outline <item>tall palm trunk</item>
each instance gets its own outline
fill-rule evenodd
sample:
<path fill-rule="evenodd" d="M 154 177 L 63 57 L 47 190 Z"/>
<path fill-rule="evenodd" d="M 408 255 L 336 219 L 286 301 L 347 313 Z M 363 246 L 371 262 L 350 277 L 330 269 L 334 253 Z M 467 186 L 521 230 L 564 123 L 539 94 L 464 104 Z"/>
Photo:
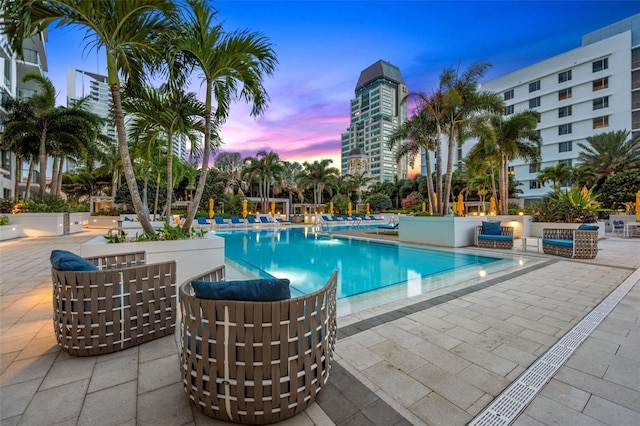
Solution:
<path fill-rule="evenodd" d="M 441 204 L 442 196 L 442 130 L 439 124 L 437 126 L 436 157 L 436 190 L 437 200 L 433 198 L 433 194 L 429 194 L 434 205 L 435 213 L 441 214 L 441 210 L 438 205 L 439 201 Z"/>
<path fill-rule="evenodd" d="M 52 171 L 52 177 L 50 187 L 50 193 L 54 195 L 60 195 L 57 191 L 58 185 L 58 173 L 60 169 L 60 165 L 59 164 L 60 160 L 58 156 L 53 158 Z"/>
<path fill-rule="evenodd" d="M 21 180 L 22 172 L 22 168 L 23 158 L 19 156 L 16 156 L 15 169 L 14 176 L 14 200 L 18 200 L 19 196 L 19 184 Z"/>
<path fill-rule="evenodd" d="M 196 187 L 196 191 L 193 199 L 193 203 L 188 211 L 186 219 L 182 229 L 186 231 L 190 228 L 193 221 L 201 199 L 203 194 L 209 167 L 209 160 L 211 148 L 211 124 L 212 102 L 212 81 L 207 78 L 206 85 L 205 116 L 203 161 L 199 179 Z"/>
<path fill-rule="evenodd" d="M 55 191 L 56 195 L 60 195 L 62 193 L 61 189 L 62 183 L 62 177 L 64 166 L 65 156 L 61 156 L 58 170 L 57 179 L 57 183 Z"/>
<path fill-rule="evenodd" d="M 32 178 L 35 168 L 35 164 L 33 160 L 30 163 L 28 172 L 25 185 L 25 200 L 29 200 L 31 197 L 30 193 L 31 187 L 31 182 Z"/>
<path fill-rule="evenodd" d="M 170 129 L 167 135 L 167 157 L 166 161 L 167 167 L 167 177 L 166 210 L 166 217 L 168 221 L 171 216 L 171 210 L 173 187 L 173 177 L 172 173 L 173 161 L 172 133 Z M 154 216 L 155 212 L 156 207 L 154 207 Z M 158 181 L 158 188 L 159 186 L 159 179 Z"/>
<path fill-rule="evenodd" d="M 122 106 L 119 84 L 110 82 L 110 88 L 112 95 L 114 113 L 118 142 L 125 176 L 129 189 L 135 211 L 144 232 L 151 235 L 155 234 L 155 230 L 152 226 L 150 221 L 144 210 L 142 201 L 135 177 L 130 154 L 126 138 L 124 119 L 124 112 Z M 115 75 L 115 58 L 108 54 L 108 59 Z"/>
<path fill-rule="evenodd" d="M 40 174 L 39 179 L 39 196 L 42 197 L 46 194 L 46 180 L 47 158 L 46 145 L 47 129 L 46 124 L 43 128 L 40 140 L 39 153 L 38 157 L 39 165 L 39 170 Z"/>
<path fill-rule="evenodd" d="M 447 163 L 447 167 L 445 185 L 444 192 L 442 197 L 440 201 L 441 205 L 440 212 L 443 216 L 448 213 L 449 201 L 451 189 L 453 170 L 454 157 L 454 153 L 456 145 L 456 132 L 452 125 L 449 133 L 448 148 Z"/>
<path fill-rule="evenodd" d="M 434 188 L 432 175 L 431 164 L 428 151 L 426 152 L 425 159 L 425 165 L 427 177 L 427 188 L 429 204 L 429 213 L 433 215 L 433 204 L 434 200 L 433 195 Z"/>
<path fill-rule="evenodd" d="M 112 174 L 111 185 L 111 197 L 115 198 L 117 194 L 117 191 L 119 187 L 120 178 L 120 174 L 118 168 L 116 167 L 113 172 Z"/>

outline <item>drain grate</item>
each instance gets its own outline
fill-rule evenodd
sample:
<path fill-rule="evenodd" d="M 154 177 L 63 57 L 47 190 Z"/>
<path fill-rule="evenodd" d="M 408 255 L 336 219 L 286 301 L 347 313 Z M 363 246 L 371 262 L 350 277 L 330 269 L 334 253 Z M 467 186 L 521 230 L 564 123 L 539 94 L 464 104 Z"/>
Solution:
<path fill-rule="evenodd" d="M 499 426 L 511 424 L 529 404 L 573 353 L 591 333 L 606 317 L 640 279 L 640 268 L 633 273 L 582 320 L 566 334 L 540 358 L 536 361 L 514 382 L 508 387 L 468 424 L 468 426 Z"/>

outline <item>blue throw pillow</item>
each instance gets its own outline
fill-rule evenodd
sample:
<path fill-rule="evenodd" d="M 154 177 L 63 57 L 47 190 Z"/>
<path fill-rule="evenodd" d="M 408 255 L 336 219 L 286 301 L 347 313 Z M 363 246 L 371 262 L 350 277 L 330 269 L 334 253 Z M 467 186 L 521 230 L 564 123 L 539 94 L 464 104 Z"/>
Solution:
<path fill-rule="evenodd" d="M 580 226 L 579 224 L 578 230 L 598 230 L 599 228 L 599 226 L 583 224 L 581 224 Z"/>
<path fill-rule="evenodd" d="M 50 261 L 53 267 L 59 270 L 70 271 L 96 271 L 99 269 L 94 264 L 79 256 L 71 252 L 62 250 L 52 250 L 50 257 Z"/>
<path fill-rule="evenodd" d="M 483 221 L 482 224 L 482 234 L 489 235 L 501 235 L 501 222 L 491 222 Z"/>
<path fill-rule="evenodd" d="M 290 288 L 290 281 L 287 279 L 255 279 L 253 280 L 242 280 L 213 282 L 205 281 L 192 281 L 192 286 L 194 290 L 196 297 L 200 298 L 222 300 L 255 301 L 276 301 L 289 299 L 291 297 Z"/>

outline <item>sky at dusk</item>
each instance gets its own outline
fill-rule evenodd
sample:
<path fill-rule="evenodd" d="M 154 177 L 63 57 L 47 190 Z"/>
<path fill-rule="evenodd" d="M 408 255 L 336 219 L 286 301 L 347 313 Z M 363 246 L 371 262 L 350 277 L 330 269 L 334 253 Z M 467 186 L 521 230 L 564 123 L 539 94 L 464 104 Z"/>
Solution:
<path fill-rule="evenodd" d="M 580 46 L 582 35 L 640 12 L 640 1 L 287 1 L 236 1 L 215 1 L 219 19 L 227 31 L 247 29 L 260 32 L 271 40 L 279 62 L 275 74 L 264 82 L 271 100 L 267 110 L 261 117 L 251 118 L 247 105 L 235 104 L 221 132 L 223 152 L 239 152 L 244 156 L 254 156 L 258 150 L 275 151 L 283 160 L 303 162 L 329 158 L 340 168 L 340 136 L 349 126 L 349 107 L 360 72 L 381 58 L 399 67 L 410 92 L 430 93 L 437 87 L 440 71 L 450 67 L 464 70 L 471 63 L 482 60 L 494 65 L 486 76 L 488 80 Z M 71 67 L 106 75 L 104 56 L 83 51 L 82 35 L 66 29 L 50 30 L 47 46 L 48 73 L 59 93 L 58 104 L 66 103 L 66 69 Z M 199 93 L 199 99 L 205 100 L 195 73 L 190 90 Z"/>

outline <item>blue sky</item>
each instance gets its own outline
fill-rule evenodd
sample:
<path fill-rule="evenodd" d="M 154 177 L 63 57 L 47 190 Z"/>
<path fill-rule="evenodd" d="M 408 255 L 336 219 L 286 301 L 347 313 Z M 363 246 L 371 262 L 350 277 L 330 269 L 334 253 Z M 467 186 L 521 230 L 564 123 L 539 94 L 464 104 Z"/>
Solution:
<path fill-rule="evenodd" d="M 279 62 L 276 73 L 264 83 L 271 99 L 267 112 L 258 118 L 249 117 L 249 108 L 241 104 L 233 107 L 228 121 L 222 129 L 223 151 L 254 155 L 260 149 L 272 150 L 285 160 L 302 162 L 331 158 L 339 168 L 340 152 L 340 135 L 349 125 L 349 104 L 361 71 L 381 58 L 398 66 L 411 92 L 431 92 L 437 85 L 439 73 L 449 67 L 464 69 L 474 61 L 485 60 L 493 65 L 485 79 L 491 79 L 580 46 L 582 35 L 640 12 L 640 1 L 306 1 L 228 1 L 213 2 L 226 31 L 246 29 L 263 33 L 273 43 Z M 66 96 L 66 68 L 71 67 L 104 74 L 104 58 L 100 54 L 83 52 L 82 35 L 68 30 L 51 30 L 47 46 L 48 74 L 59 93 L 58 103 L 64 103 Z M 200 89 L 196 75 L 190 90 L 198 93 Z"/>

